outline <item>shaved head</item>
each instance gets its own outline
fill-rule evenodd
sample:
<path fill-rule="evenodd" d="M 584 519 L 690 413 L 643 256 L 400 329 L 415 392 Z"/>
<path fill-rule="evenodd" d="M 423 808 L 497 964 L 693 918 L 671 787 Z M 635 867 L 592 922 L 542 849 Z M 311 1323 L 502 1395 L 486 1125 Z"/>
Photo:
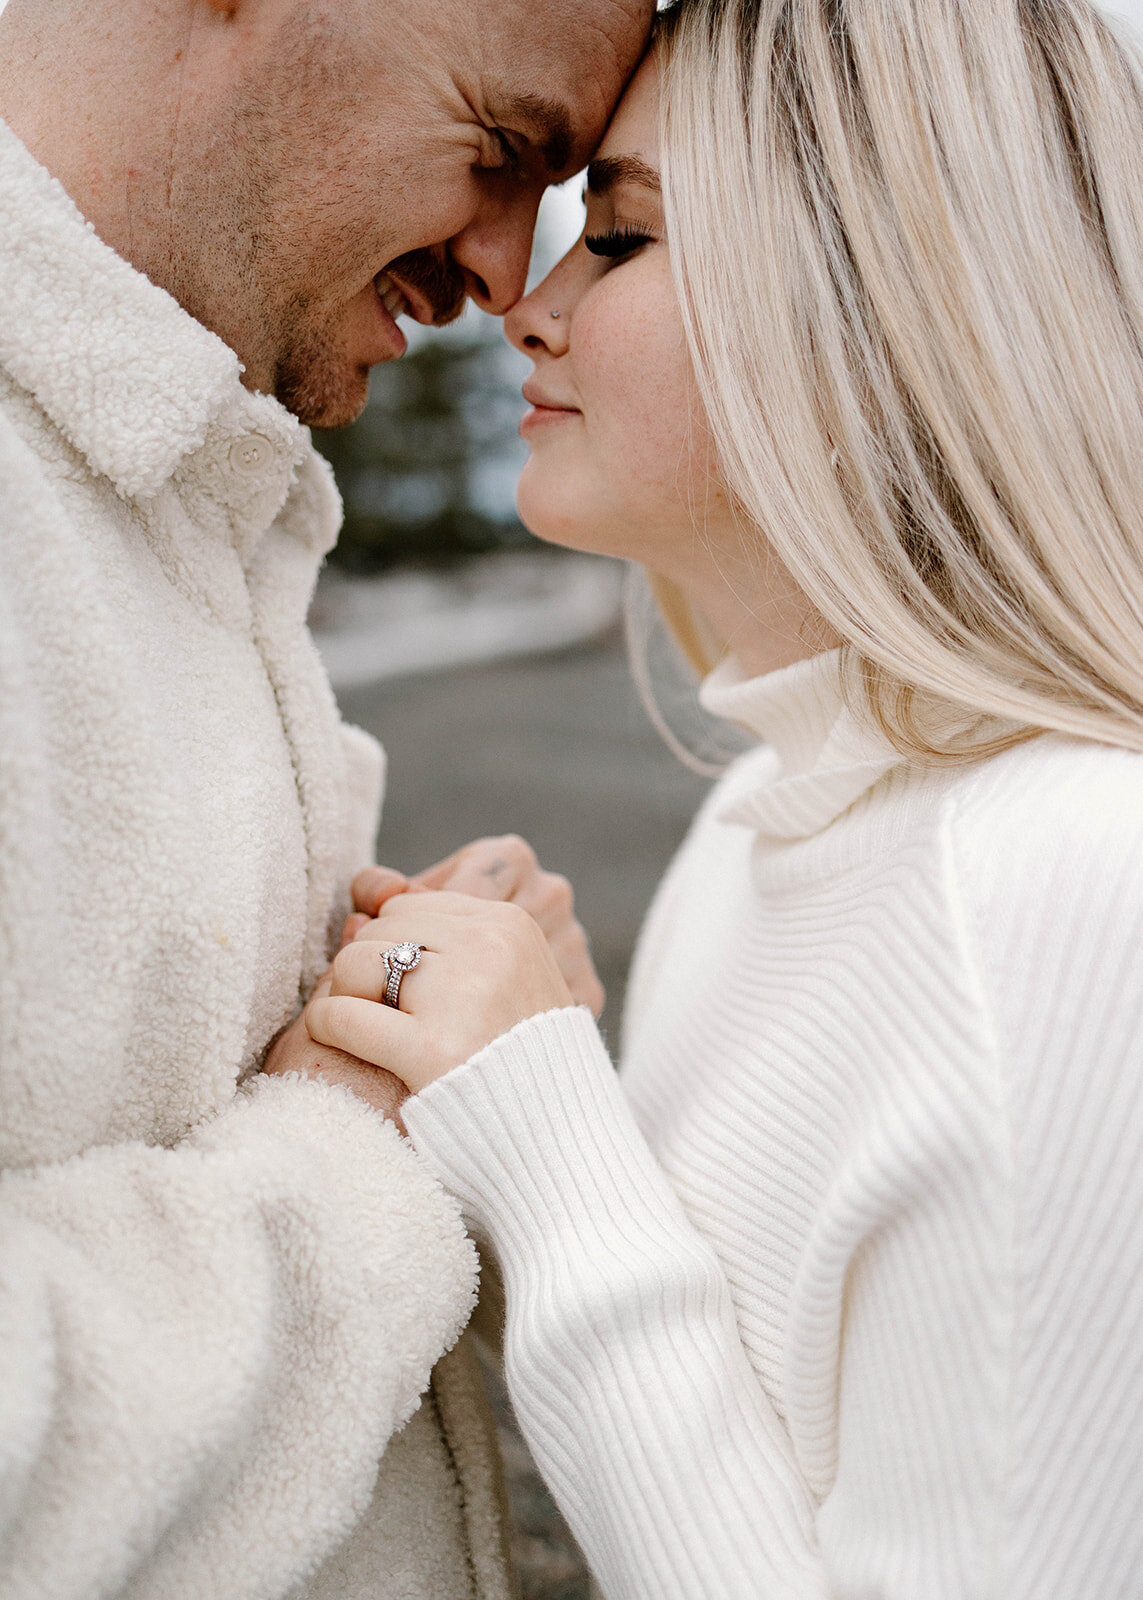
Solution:
<path fill-rule="evenodd" d="M 467 294 L 491 312 L 503 312 L 523 291 L 536 209 L 546 183 L 568 176 L 587 161 L 644 47 L 654 0 L 243 0 L 20 0 L 11 0 L 0 18 L 0 112 L 37 157 L 59 178 L 104 239 L 238 351 L 250 387 L 275 394 L 305 421 L 330 427 L 353 419 L 365 401 L 369 366 L 400 354 L 405 342 L 392 313 L 444 322 L 457 314 Z"/>

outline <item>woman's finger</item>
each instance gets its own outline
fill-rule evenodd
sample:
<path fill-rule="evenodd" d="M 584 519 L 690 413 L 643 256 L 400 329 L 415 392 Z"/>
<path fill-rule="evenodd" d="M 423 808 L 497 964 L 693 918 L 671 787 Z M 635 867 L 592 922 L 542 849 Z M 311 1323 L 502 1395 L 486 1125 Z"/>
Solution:
<path fill-rule="evenodd" d="M 513 901 L 529 913 L 550 938 L 574 922 L 574 894 L 570 881 L 561 875 L 537 870 L 522 882 L 512 897 Z"/>
<path fill-rule="evenodd" d="M 370 918 L 366 915 L 359 912 L 350 914 L 346 919 L 343 928 L 339 945 L 339 950 L 344 948 L 355 940 L 361 929 L 368 924 Z"/>
<path fill-rule="evenodd" d="M 424 1053 L 416 1048 L 420 1030 L 416 1021 L 399 1011 L 350 995 L 329 996 L 311 1001 L 304 1014 L 307 1030 L 315 1042 L 385 1068 L 394 1073 L 415 1093 L 433 1075 L 425 1070 Z"/>
<path fill-rule="evenodd" d="M 331 970 L 332 983 L 328 992 L 334 995 L 351 995 L 381 1003 L 391 975 L 384 956 L 399 941 L 389 940 L 385 942 L 358 940 L 338 953 Z M 414 985 L 420 969 L 419 965 L 404 975 L 399 992 L 403 1001 L 410 985 Z M 421 956 L 423 961 L 433 954 L 430 950 Z"/>
<path fill-rule="evenodd" d="M 414 883 L 426 888 L 466 894 L 485 900 L 506 900 L 512 898 L 531 874 L 537 871 L 537 858 L 530 845 L 517 834 L 476 840 L 443 862 L 414 877 Z"/>
<path fill-rule="evenodd" d="M 519 905 L 448 891 L 426 891 L 394 897 L 382 907 L 377 917 L 358 932 L 357 937 L 397 942 L 429 928 L 437 935 L 447 937 L 447 930 L 476 922 L 494 926 L 502 922 L 512 923 L 525 914 Z M 435 947 L 433 940 L 421 937 L 418 941 Z"/>
<path fill-rule="evenodd" d="M 588 1007 L 598 1020 L 606 1000 L 606 993 L 596 973 L 586 935 L 578 923 L 574 923 L 549 939 L 553 954 L 575 1001 Z"/>
<path fill-rule="evenodd" d="M 472 846 L 466 845 L 446 858 L 413 875 L 409 881 L 412 885 L 433 890 L 443 888 L 451 876 Z"/>

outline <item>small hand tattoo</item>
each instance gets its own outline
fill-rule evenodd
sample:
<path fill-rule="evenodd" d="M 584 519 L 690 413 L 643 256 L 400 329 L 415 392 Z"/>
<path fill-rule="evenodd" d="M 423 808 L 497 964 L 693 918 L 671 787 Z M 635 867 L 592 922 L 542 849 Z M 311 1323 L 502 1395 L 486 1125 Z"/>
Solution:
<path fill-rule="evenodd" d="M 507 863 L 498 857 L 485 869 L 484 874 L 488 878 L 493 879 L 498 877 L 508 870 Z"/>

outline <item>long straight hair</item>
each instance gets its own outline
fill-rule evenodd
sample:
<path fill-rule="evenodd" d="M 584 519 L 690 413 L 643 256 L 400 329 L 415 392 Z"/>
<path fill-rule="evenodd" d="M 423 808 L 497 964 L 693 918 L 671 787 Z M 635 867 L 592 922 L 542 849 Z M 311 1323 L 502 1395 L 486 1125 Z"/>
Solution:
<path fill-rule="evenodd" d="M 843 641 L 849 693 L 862 695 L 896 747 L 919 761 L 974 759 L 1048 729 L 1143 750 L 1143 96 L 1139 60 L 1087 0 L 683 0 L 660 18 L 665 211 L 677 289 L 701 391 L 729 486 L 742 513 Z M 933 706 L 957 708 L 959 737 L 943 740 Z"/>

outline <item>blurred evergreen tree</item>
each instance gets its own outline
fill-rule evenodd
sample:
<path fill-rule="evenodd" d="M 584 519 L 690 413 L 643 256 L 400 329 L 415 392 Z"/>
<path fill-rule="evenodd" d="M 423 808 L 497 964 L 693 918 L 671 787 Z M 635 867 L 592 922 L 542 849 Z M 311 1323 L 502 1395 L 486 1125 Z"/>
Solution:
<path fill-rule="evenodd" d="M 406 356 L 374 369 L 368 405 L 360 419 L 348 429 L 314 433 L 316 445 L 332 464 L 345 504 L 345 525 L 331 560 L 346 569 L 367 572 L 407 563 L 448 563 L 497 548 L 534 542 L 514 513 L 514 483 L 525 452 L 516 431 L 523 406 L 518 387 L 530 366 L 504 342 L 499 322 L 471 311 L 455 329 L 417 333 Z"/>

